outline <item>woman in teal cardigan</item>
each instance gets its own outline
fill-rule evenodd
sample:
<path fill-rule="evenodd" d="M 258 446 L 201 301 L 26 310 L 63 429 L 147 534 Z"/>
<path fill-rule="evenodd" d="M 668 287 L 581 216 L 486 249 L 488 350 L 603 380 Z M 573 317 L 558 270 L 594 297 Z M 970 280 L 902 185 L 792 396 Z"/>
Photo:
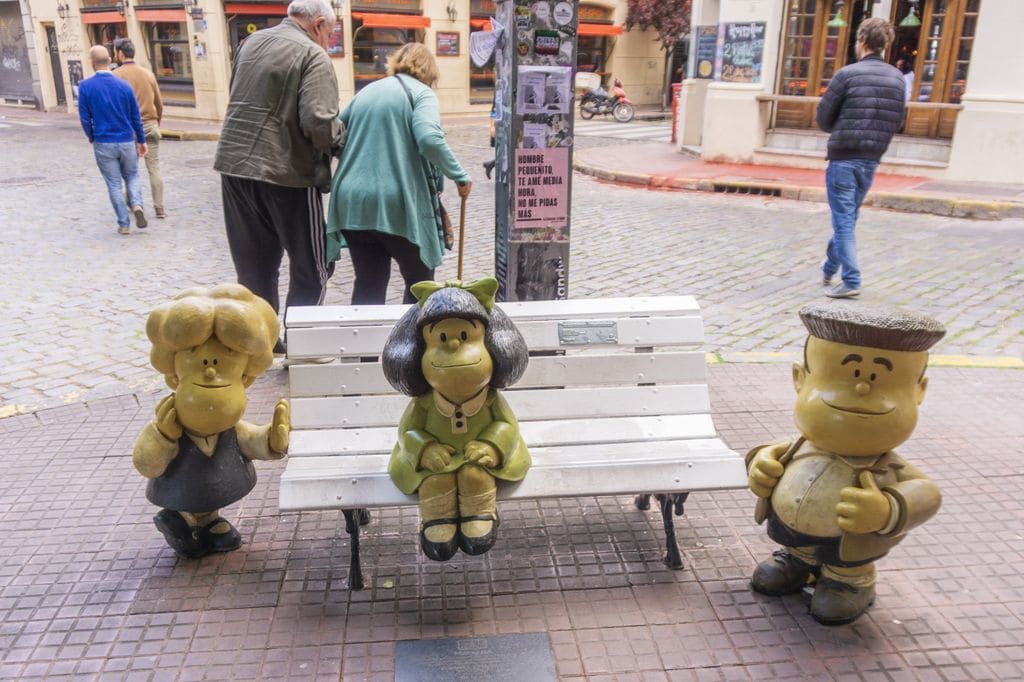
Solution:
<path fill-rule="evenodd" d="M 333 182 L 328 213 L 327 262 L 334 262 L 344 246 L 349 248 L 355 274 L 352 304 L 384 304 L 393 259 L 397 262 L 405 283 L 404 303 L 416 302 L 409 289 L 413 283 L 433 279 L 435 269 L 442 261 L 443 249 L 435 220 L 435 202 L 428 185 L 427 174 L 435 169 L 457 183 L 460 197 L 468 196 L 473 183 L 447 144 L 441 127 L 438 100 L 431 88 L 438 78 L 437 64 L 428 49 L 420 43 L 409 43 L 399 48 L 388 60 L 389 77 L 373 83 L 361 91 L 339 115 L 347 130 L 347 138 Z"/>

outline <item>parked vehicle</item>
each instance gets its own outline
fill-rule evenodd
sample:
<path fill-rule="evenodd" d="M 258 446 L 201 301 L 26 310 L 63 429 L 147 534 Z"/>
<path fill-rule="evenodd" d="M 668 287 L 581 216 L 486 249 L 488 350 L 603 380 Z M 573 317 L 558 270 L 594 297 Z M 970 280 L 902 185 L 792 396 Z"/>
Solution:
<path fill-rule="evenodd" d="M 619 122 L 626 123 L 632 120 L 635 114 L 634 104 L 627 98 L 620 81 L 616 79 L 611 95 L 601 87 L 588 89 L 581 99 L 580 104 L 580 116 L 585 120 L 591 120 L 596 114 L 606 115 L 610 114 Z"/>

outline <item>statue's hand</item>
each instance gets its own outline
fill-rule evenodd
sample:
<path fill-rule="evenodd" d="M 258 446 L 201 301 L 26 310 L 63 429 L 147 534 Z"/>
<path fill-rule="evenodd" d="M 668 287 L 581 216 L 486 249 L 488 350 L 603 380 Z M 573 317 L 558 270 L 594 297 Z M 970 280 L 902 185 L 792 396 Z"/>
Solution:
<path fill-rule="evenodd" d="M 172 393 L 161 401 L 156 408 L 156 417 L 154 421 L 156 427 L 161 434 L 167 439 L 171 441 L 177 441 L 182 437 L 183 433 L 182 426 L 178 420 L 177 413 L 175 406 L 175 394 Z"/>
<path fill-rule="evenodd" d="M 889 500 L 880 490 L 871 472 L 866 469 L 859 474 L 860 487 L 845 487 L 840 492 L 841 501 L 837 504 L 838 526 L 844 531 L 855 534 L 865 534 L 879 531 L 887 525 L 892 510 Z"/>
<path fill-rule="evenodd" d="M 287 452 L 289 444 L 290 428 L 290 408 L 287 399 L 281 399 L 276 404 L 273 417 L 268 436 L 268 441 L 269 449 L 274 453 L 283 457 Z"/>
<path fill-rule="evenodd" d="M 762 498 L 768 498 L 784 472 L 784 465 L 777 460 L 789 448 L 787 443 L 765 446 L 757 452 L 751 461 L 748 476 L 748 486 L 755 495 Z"/>
<path fill-rule="evenodd" d="M 454 447 L 436 442 L 432 442 L 425 446 L 420 456 L 419 465 L 419 469 L 426 469 L 436 473 L 441 471 L 450 463 L 452 454 L 456 451 Z"/>
<path fill-rule="evenodd" d="M 470 441 L 466 446 L 465 453 L 468 460 L 484 467 L 497 468 L 501 466 L 501 455 L 493 445 L 483 441 Z"/>

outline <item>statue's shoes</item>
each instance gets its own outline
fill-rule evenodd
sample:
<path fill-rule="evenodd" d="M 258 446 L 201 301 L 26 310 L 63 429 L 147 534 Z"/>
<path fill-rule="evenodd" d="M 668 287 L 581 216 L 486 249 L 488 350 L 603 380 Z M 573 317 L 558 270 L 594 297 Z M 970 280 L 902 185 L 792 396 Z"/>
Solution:
<path fill-rule="evenodd" d="M 459 546 L 463 552 L 469 555 L 477 555 L 484 554 L 492 548 L 496 540 L 498 526 L 500 522 L 496 511 L 492 513 L 460 517 L 459 521 L 460 525 L 459 540 Z M 484 535 L 476 536 L 466 535 L 466 523 L 491 521 L 491 527 Z"/>
<path fill-rule="evenodd" d="M 198 538 L 205 546 L 208 552 L 226 552 L 238 549 L 242 543 L 241 535 L 234 526 L 222 518 L 218 518 L 203 526 L 197 533 Z M 214 532 L 213 528 L 222 523 L 227 526 L 227 531 Z"/>
<path fill-rule="evenodd" d="M 875 597 L 874 587 L 858 587 L 829 578 L 821 578 L 816 582 L 814 594 L 811 600 L 810 613 L 815 620 L 824 625 L 839 625 L 852 623 L 870 607 Z"/>
<path fill-rule="evenodd" d="M 771 596 L 779 596 L 798 592 L 805 586 L 810 575 L 816 572 L 816 568 L 798 559 L 785 550 L 781 549 L 775 551 L 771 557 L 763 561 L 756 567 L 750 583 L 753 590 Z"/>
<path fill-rule="evenodd" d="M 457 526 L 458 520 L 451 518 L 443 518 L 425 521 L 421 524 L 420 533 L 420 542 L 424 555 L 435 561 L 447 561 L 453 557 L 459 548 L 459 535 Z M 445 541 L 439 542 L 432 541 L 427 538 L 425 531 L 429 528 L 442 525 L 450 525 L 454 529 L 451 538 Z"/>
<path fill-rule="evenodd" d="M 196 531 L 177 511 L 163 509 L 153 517 L 154 523 L 163 535 L 168 545 L 180 555 L 187 558 L 196 559 L 206 555 L 210 551 L 197 535 Z"/>

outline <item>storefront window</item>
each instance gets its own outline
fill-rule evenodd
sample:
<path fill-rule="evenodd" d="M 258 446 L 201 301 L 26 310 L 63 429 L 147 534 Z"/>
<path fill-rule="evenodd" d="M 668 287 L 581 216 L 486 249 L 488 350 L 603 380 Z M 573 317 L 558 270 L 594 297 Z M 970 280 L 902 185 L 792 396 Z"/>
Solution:
<path fill-rule="evenodd" d="M 577 71 L 599 73 L 603 76 L 607 75 L 606 70 L 606 62 L 608 47 L 608 38 L 603 36 L 582 36 L 578 37 L 577 56 Z"/>
<path fill-rule="evenodd" d="M 244 15 L 246 16 L 235 16 L 229 20 L 229 31 L 231 43 L 231 59 L 233 60 L 244 40 L 257 31 L 276 26 L 285 18 L 280 16 Z"/>
<path fill-rule="evenodd" d="M 194 106 L 195 100 L 189 42 L 186 24 L 177 22 L 154 22 L 148 24 L 148 32 L 151 62 L 164 102 L 169 105 Z"/>
<path fill-rule="evenodd" d="M 806 95 L 812 55 L 817 0 L 793 0 L 789 9 L 789 14 L 786 25 L 786 40 L 784 50 L 780 90 L 781 95 Z"/>
<path fill-rule="evenodd" d="M 113 60 L 114 54 L 113 44 L 116 39 L 127 37 L 127 28 L 125 23 L 105 23 L 103 24 L 91 24 L 89 27 L 90 40 L 92 45 L 104 45 L 108 50 Z"/>
<path fill-rule="evenodd" d="M 353 19 L 354 24 L 353 39 L 354 72 L 355 90 L 358 91 L 370 83 L 385 77 L 388 57 L 396 49 L 407 42 L 418 42 L 417 30 L 393 28 L 374 28 L 363 26 L 361 20 Z"/>
<path fill-rule="evenodd" d="M 470 104 L 489 104 L 493 101 L 495 84 L 495 74 L 493 61 L 483 67 L 478 67 L 470 61 Z M 481 28 L 478 29 L 474 27 L 471 31 L 471 35 L 478 30 L 485 30 Z M 477 18 L 470 20 L 475 22 L 484 20 Z"/>
<path fill-rule="evenodd" d="M 892 20 L 897 26 L 897 39 L 890 62 L 902 58 L 912 72 L 913 84 L 910 101 L 924 103 L 959 103 L 966 86 L 969 64 L 977 23 L 980 0 L 926 0 L 912 4 L 909 0 L 900 0 L 894 4 Z M 899 25 L 912 11 L 920 18 L 920 26 L 903 26 Z"/>

